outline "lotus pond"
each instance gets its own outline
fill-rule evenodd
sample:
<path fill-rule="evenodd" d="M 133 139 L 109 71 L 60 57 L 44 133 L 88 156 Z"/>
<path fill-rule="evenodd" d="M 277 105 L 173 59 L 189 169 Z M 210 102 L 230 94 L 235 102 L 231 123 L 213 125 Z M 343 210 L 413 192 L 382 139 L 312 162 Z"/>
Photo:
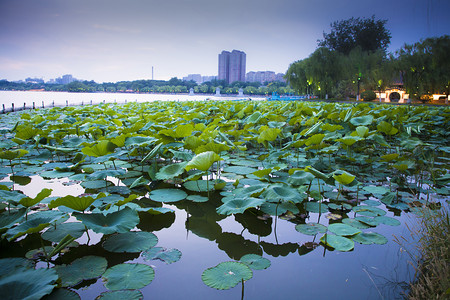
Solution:
<path fill-rule="evenodd" d="M 170 299 L 181 298 L 248 299 L 281 297 L 300 298 L 399 298 L 404 286 L 400 283 L 412 279 L 411 269 L 399 245 L 393 242 L 393 234 L 401 236 L 417 208 L 447 209 L 449 196 L 448 135 L 450 109 L 446 107 L 402 106 L 309 102 L 199 101 L 114 104 L 44 109 L 1 115 L 0 220 L 0 294 L 3 299 L 117 299 Z"/>

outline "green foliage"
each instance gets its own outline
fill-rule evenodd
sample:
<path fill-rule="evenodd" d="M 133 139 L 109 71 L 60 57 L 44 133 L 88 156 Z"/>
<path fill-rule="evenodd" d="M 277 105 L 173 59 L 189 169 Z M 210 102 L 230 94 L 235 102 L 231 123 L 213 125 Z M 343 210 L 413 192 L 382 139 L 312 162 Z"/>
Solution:
<path fill-rule="evenodd" d="M 377 97 L 374 91 L 370 90 L 367 90 L 361 93 L 361 98 L 365 101 L 372 101 L 376 99 Z"/>

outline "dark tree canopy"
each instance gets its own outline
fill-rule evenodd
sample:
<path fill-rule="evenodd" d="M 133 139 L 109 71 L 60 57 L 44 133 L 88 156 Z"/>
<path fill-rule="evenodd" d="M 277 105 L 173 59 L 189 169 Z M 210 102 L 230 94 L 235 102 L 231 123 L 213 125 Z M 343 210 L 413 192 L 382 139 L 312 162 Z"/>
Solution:
<path fill-rule="evenodd" d="M 364 51 L 374 51 L 381 50 L 386 53 L 387 48 L 390 43 L 391 35 L 389 30 L 385 26 L 388 20 L 375 20 L 375 15 L 370 18 L 351 18 L 346 20 L 336 21 L 331 24 L 331 33 L 323 33 L 324 39 L 318 41 L 318 45 L 322 47 L 326 47 L 334 51 L 347 55 L 358 46 Z"/>

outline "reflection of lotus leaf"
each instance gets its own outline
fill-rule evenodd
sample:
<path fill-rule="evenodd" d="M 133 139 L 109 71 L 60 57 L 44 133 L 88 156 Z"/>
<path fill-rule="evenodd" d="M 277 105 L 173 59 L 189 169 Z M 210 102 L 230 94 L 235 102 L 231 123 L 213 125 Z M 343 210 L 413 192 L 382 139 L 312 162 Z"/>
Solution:
<path fill-rule="evenodd" d="M 210 287 L 220 290 L 224 290 L 229 289 L 235 286 L 242 281 L 247 281 L 253 277 L 253 273 L 251 269 L 246 265 L 242 263 L 236 262 L 222 262 L 216 266 L 208 269 L 203 272 L 202 277 L 203 282 Z"/>
<path fill-rule="evenodd" d="M 133 264 L 129 263 L 125 263 L 114 266 L 108 269 L 103 275 L 103 279 L 105 283 L 105 287 L 111 290 L 134 289 L 138 289 L 142 288 L 151 283 L 155 276 L 154 269 L 148 265 L 136 263 Z"/>

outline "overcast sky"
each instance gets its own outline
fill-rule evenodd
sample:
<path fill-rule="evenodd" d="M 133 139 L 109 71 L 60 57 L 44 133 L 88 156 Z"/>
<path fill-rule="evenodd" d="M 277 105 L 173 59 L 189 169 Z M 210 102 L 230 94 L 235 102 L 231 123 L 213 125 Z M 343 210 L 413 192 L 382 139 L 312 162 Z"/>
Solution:
<path fill-rule="evenodd" d="M 395 51 L 405 43 L 413 43 L 430 36 L 439 36 L 450 33 L 450 0 L 229 0 L 76 0 L 0 0 L 0 79 L 19 80 L 29 77 L 37 77 L 47 80 L 69 74 L 77 78 L 102 82 L 114 82 L 124 80 L 151 79 L 154 65 L 154 79 L 168 80 L 172 77 L 180 78 L 188 74 L 217 75 L 219 53 L 223 50 L 241 50 L 247 54 L 247 71 L 263 71 L 268 70 L 284 73 L 291 62 L 308 57 L 317 48 L 317 40 L 323 38 L 323 32 L 329 32 L 331 22 L 355 17 L 385 19 L 392 36 L 389 51 Z"/>

